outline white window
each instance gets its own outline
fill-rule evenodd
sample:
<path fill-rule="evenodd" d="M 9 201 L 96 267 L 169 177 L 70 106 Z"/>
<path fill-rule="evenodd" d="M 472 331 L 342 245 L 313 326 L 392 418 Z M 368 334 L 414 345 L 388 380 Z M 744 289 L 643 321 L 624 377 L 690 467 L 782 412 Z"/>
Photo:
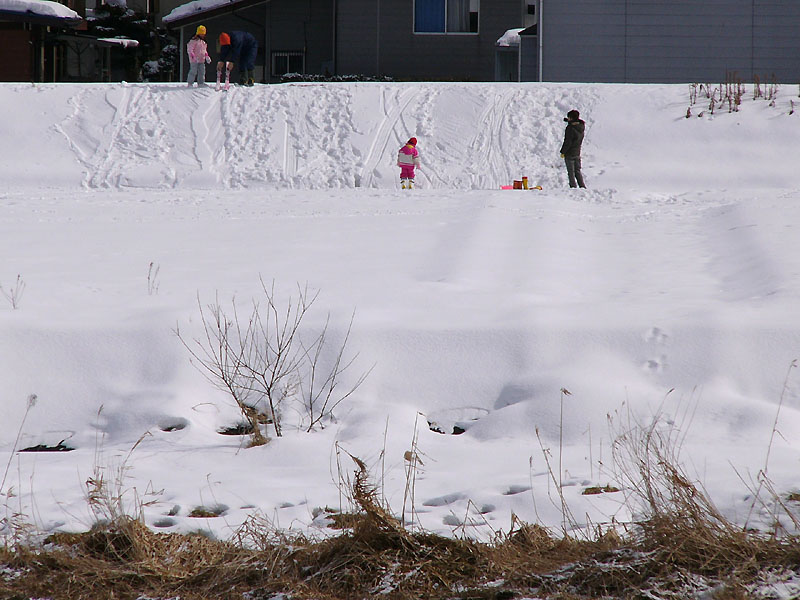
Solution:
<path fill-rule="evenodd" d="M 479 12 L 480 0 L 414 0 L 414 33 L 478 33 Z"/>
<path fill-rule="evenodd" d="M 272 75 L 277 77 L 289 73 L 299 73 L 301 74 L 305 72 L 304 57 L 304 53 L 299 51 L 274 51 L 272 54 Z"/>

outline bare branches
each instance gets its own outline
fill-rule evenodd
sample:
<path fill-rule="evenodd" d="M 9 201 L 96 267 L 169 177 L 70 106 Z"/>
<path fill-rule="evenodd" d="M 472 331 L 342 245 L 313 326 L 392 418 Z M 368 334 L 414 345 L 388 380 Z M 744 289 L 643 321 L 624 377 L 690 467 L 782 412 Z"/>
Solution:
<path fill-rule="evenodd" d="M 360 375 L 355 382 L 347 391 L 337 392 L 343 373 L 350 368 L 358 357 L 358 353 L 346 360 L 345 351 L 351 334 L 355 313 L 352 313 L 344 338 L 335 355 L 331 366 L 326 369 L 321 368 L 323 350 L 329 347 L 328 338 L 330 319 L 329 314 L 319 335 L 307 346 L 303 346 L 307 376 L 300 379 L 300 390 L 305 414 L 308 419 L 307 432 L 322 424 L 325 418 L 331 415 L 338 406 L 360 387 L 370 373 L 372 368 Z"/>
<path fill-rule="evenodd" d="M 206 307 L 198 300 L 204 335 L 189 343 L 180 332 L 176 332 L 198 368 L 211 382 L 231 396 L 252 430 L 251 445 L 261 445 L 268 441 L 260 429 L 262 424 L 271 424 L 275 435 L 282 436 L 282 410 L 288 400 L 301 415 L 301 427 L 307 431 L 323 426 L 326 419 L 332 418 L 334 410 L 362 384 L 369 372 L 364 373 L 347 389 L 341 390 L 342 375 L 353 363 L 358 355 L 349 358 L 346 351 L 353 323 L 352 315 L 341 345 L 331 348 L 328 316 L 321 330 L 309 335 L 304 323 L 320 292 L 310 292 L 308 286 L 297 286 L 296 295 L 279 304 L 273 282 L 269 286 L 261 279 L 262 298 L 254 300 L 248 316 L 240 315 L 235 297 L 228 308 L 224 307 L 218 297 Z M 332 355 L 327 365 L 324 360 Z"/>

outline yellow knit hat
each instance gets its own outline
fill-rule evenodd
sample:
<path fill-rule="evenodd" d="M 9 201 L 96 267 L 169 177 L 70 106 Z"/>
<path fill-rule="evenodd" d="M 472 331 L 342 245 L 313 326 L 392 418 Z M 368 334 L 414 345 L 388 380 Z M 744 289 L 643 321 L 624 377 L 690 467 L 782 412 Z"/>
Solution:
<path fill-rule="evenodd" d="M 201 25 L 197 26 L 196 35 L 205 35 L 207 31 L 205 26 Z"/>

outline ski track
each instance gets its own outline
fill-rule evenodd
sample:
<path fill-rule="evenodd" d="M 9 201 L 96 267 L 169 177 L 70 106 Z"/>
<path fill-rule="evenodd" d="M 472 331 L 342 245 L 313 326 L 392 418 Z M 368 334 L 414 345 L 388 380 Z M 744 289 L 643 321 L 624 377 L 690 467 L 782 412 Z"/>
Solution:
<path fill-rule="evenodd" d="M 436 107 L 436 101 L 439 95 L 439 91 L 432 91 L 428 90 L 418 102 L 412 113 L 417 122 L 412 126 L 407 124 L 405 113 L 401 113 L 400 120 L 401 132 L 398 136 L 398 147 L 402 145 L 410 134 L 426 136 L 432 131 L 435 119 L 434 115 Z M 420 156 L 423 166 L 417 170 L 417 178 L 427 182 L 427 187 L 434 187 L 434 179 L 438 182 L 441 187 L 451 187 L 451 183 L 442 176 L 436 166 L 439 161 L 428 161 L 425 154 L 420 151 Z"/>
<path fill-rule="evenodd" d="M 173 152 L 176 137 L 180 138 L 182 133 L 170 130 L 168 126 L 173 120 L 169 114 L 172 105 L 164 106 L 164 93 L 147 87 L 125 86 L 88 92 L 84 89 L 70 100 L 76 110 L 58 129 L 67 140 L 70 148 L 84 169 L 83 187 L 89 189 L 110 189 L 130 186 L 163 188 L 176 187 L 179 183 Z M 88 93 L 103 93 L 104 104 L 111 113 L 105 124 L 97 125 L 83 110 L 89 101 Z M 191 123 L 179 129 L 190 134 L 192 130 Z"/>
<path fill-rule="evenodd" d="M 469 145 L 470 154 L 474 155 L 477 165 L 484 164 L 485 166 L 470 181 L 471 187 L 498 187 L 497 175 L 503 170 L 507 172 L 507 168 L 501 161 L 500 154 L 495 148 L 495 143 L 499 141 L 504 110 L 510 102 L 509 93 L 504 91 L 496 94 L 490 92 L 490 97 L 486 102 L 484 109 L 478 118 L 479 128 Z M 501 180 L 508 179 L 501 176 Z"/>
<path fill-rule="evenodd" d="M 108 187 L 117 187 L 110 185 L 111 171 L 115 157 L 112 158 L 117 140 L 124 125 L 125 116 L 128 111 L 132 93 L 131 88 L 124 87 L 122 91 L 123 98 L 118 104 L 112 101 L 109 96 L 117 90 L 108 91 L 105 96 L 105 101 L 114 111 L 112 120 L 108 128 L 110 131 L 109 135 L 105 136 L 106 142 L 101 144 L 89 161 L 90 170 L 87 174 L 87 187 L 91 188 Z M 140 96 L 145 91 L 137 90 Z"/>
<path fill-rule="evenodd" d="M 413 88 L 405 88 L 399 93 L 395 93 L 396 100 L 389 111 L 386 107 L 386 89 L 381 89 L 381 107 L 384 115 L 367 152 L 361 176 L 363 187 L 373 187 L 375 169 L 381 161 L 385 159 L 392 132 L 397 137 L 396 129 L 400 117 L 418 92 Z"/>
<path fill-rule="evenodd" d="M 213 153 L 209 145 L 210 137 L 210 132 L 208 124 L 208 114 L 214 110 L 214 103 L 208 103 L 208 107 L 203 108 L 202 98 L 198 100 L 197 93 L 193 93 L 190 101 L 191 117 L 191 130 L 194 136 L 193 153 L 199 169 L 202 170 L 211 169 L 213 162 Z"/>
<path fill-rule="evenodd" d="M 84 98 L 87 92 L 87 89 L 81 89 L 79 93 L 70 97 L 68 102 L 72 107 L 72 113 L 65 119 L 64 123 L 55 123 L 54 128 L 65 137 L 71 151 L 74 152 L 81 163 L 86 161 L 86 154 L 78 144 L 79 141 L 84 141 L 83 137 L 77 139 L 71 135 L 65 130 L 64 125 L 73 121 L 77 120 L 84 110 Z"/>

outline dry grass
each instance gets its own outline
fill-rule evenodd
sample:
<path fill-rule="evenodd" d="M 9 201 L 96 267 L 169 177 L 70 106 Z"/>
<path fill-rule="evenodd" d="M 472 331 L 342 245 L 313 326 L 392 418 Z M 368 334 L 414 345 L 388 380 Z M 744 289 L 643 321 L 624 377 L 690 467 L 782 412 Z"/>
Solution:
<path fill-rule="evenodd" d="M 126 519 L 109 526 L 97 527 L 84 534 L 58 534 L 51 536 L 41 550 L 6 553 L 3 560 L 10 568 L 19 571 L 19 575 L 0 584 L 3 598 L 22 592 L 28 597 L 68 598 L 74 600 L 109 598 L 135 598 L 144 593 L 152 597 L 168 597 L 178 594 L 188 600 L 212 597 L 219 598 L 242 598 L 229 592 L 247 582 L 248 574 L 242 567 L 248 563 L 249 553 L 231 544 L 215 541 L 202 536 L 155 534 L 139 521 Z"/>
<path fill-rule="evenodd" d="M 623 538 L 608 532 L 591 541 L 556 536 L 539 525 L 516 522 L 511 532 L 499 535 L 493 543 L 443 537 L 427 533 L 409 533 L 375 501 L 374 490 L 355 491 L 363 509 L 347 517 L 347 527 L 337 536 L 321 540 L 287 536 L 264 522 L 248 522 L 233 541 L 223 542 L 200 535 L 156 534 L 137 520 L 128 519 L 81 534 L 55 534 L 40 548 L 21 548 L 0 553 L 0 570 L 17 575 L 0 578 L 0 598 L 43 597 L 74 600 L 147 597 L 162 598 L 240 600 L 247 591 L 257 600 L 282 591 L 294 599 L 356 599 L 380 597 L 405 600 L 424 598 L 501 599 L 532 593 L 541 598 L 645 598 L 634 592 L 649 589 L 669 590 L 671 594 L 651 597 L 680 597 L 681 585 L 695 575 L 720 583 L 714 598 L 736 600 L 747 597 L 745 586 L 763 570 L 800 564 L 800 545 L 796 539 L 780 540 L 697 520 L 688 515 L 663 516 L 640 523 L 634 534 Z"/>
<path fill-rule="evenodd" d="M 356 600 L 379 597 L 389 600 L 447 599 L 496 600 L 527 596 L 557 600 L 673 598 L 690 598 L 700 582 L 706 582 L 714 600 L 744 600 L 752 595 L 749 586 L 769 570 L 796 570 L 800 564 L 800 538 L 751 531 L 731 524 L 715 507 L 703 490 L 680 470 L 673 434 L 660 429 L 657 422 L 648 427 L 630 427 L 617 439 L 617 480 L 642 519 L 622 529 L 605 528 L 589 539 L 558 535 L 539 525 L 514 520 L 511 529 L 487 543 L 408 530 L 382 503 L 363 462 L 353 456 L 357 468 L 345 491 L 355 510 L 330 514 L 336 536 L 316 540 L 279 530 L 269 520 L 253 516 L 227 543 L 199 535 L 157 534 L 137 519 L 121 515 L 82 534 L 54 534 L 42 545 L 20 545 L 0 551 L 0 599 L 44 597 L 56 600 L 105 600 L 119 598 L 237 599 L 265 600 L 280 592 L 292 600 Z"/>

